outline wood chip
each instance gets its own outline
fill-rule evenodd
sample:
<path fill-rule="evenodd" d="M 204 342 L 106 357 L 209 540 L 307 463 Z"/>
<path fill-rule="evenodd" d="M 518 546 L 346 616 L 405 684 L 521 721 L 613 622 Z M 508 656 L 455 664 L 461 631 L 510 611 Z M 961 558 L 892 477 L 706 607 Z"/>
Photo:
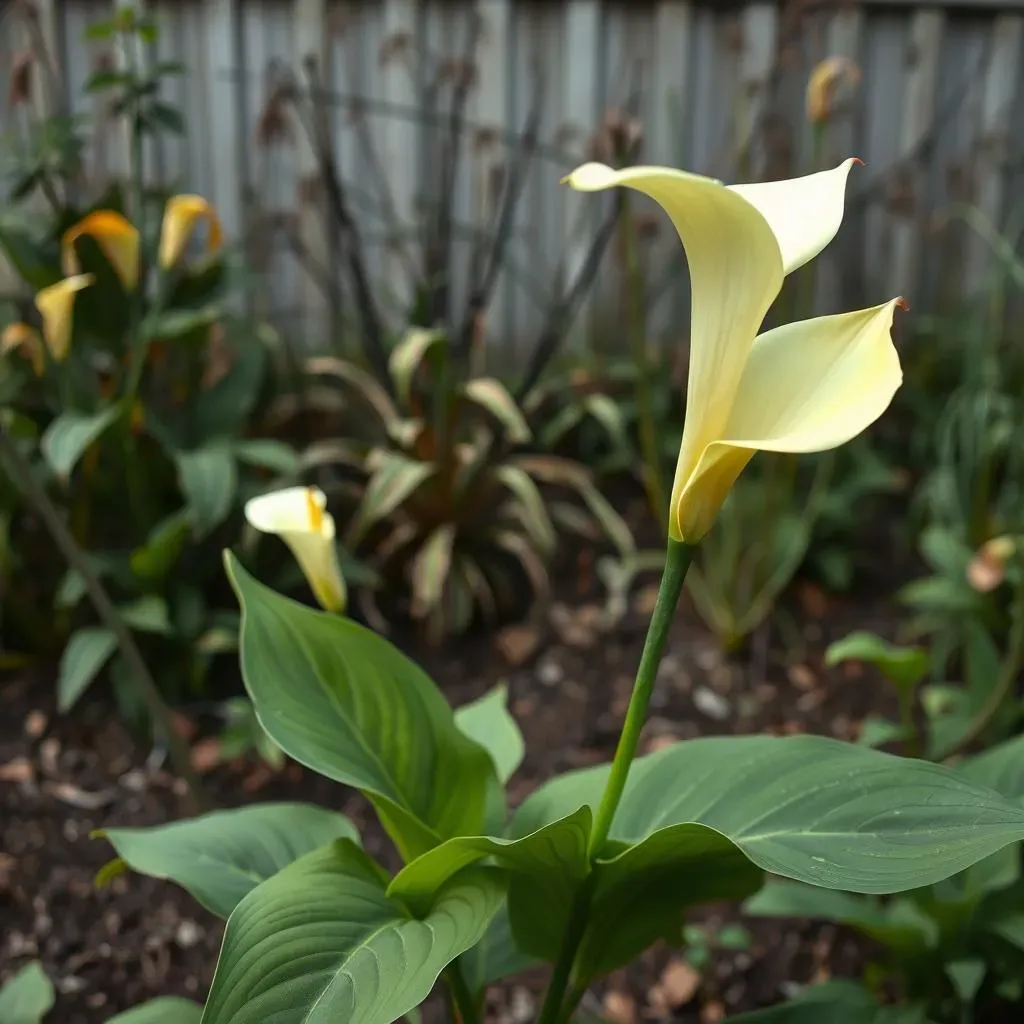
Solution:
<path fill-rule="evenodd" d="M 810 690 L 815 688 L 818 682 L 817 678 L 813 671 L 805 664 L 799 663 L 789 666 L 787 674 L 792 684 L 802 690 Z"/>
<path fill-rule="evenodd" d="M 26 716 L 24 724 L 24 730 L 27 736 L 32 739 L 37 739 L 42 736 L 46 729 L 48 724 L 48 716 L 42 711 L 37 709 L 32 711 Z"/>
<path fill-rule="evenodd" d="M 681 959 L 673 959 L 666 965 L 658 983 L 648 992 L 648 1000 L 651 1013 L 661 1017 L 669 1016 L 673 1010 L 686 1004 L 694 997 L 701 983 L 701 975 L 691 964 Z"/>
<path fill-rule="evenodd" d="M 201 739 L 192 745 L 190 756 L 193 768 L 201 774 L 208 772 L 221 763 L 221 744 L 219 738 L 211 736 Z"/>
<path fill-rule="evenodd" d="M 627 993 L 615 990 L 611 990 L 606 993 L 602 1002 L 602 1015 L 611 1024 L 636 1024 L 638 1017 L 635 1000 Z"/>
<path fill-rule="evenodd" d="M 527 625 L 518 625 L 505 628 L 496 636 L 495 643 L 499 652 L 508 663 L 513 666 L 520 666 L 530 659 L 539 646 L 539 635 L 536 629 Z"/>
<path fill-rule="evenodd" d="M 32 764 L 24 757 L 15 759 L 0 766 L 0 781 L 7 782 L 30 782 L 34 777 L 34 770 Z"/>

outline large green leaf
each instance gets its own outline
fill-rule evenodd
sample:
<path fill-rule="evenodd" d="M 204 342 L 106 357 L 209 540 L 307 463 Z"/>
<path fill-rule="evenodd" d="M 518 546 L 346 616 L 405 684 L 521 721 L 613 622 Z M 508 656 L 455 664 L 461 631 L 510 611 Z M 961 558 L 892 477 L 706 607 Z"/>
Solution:
<path fill-rule="evenodd" d="M 61 479 L 66 480 L 83 454 L 120 415 L 121 405 L 114 405 L 94 414 L 86 414 L 74 411 L 63 412 L 51 422 L 41 439 L 41 449 L 47 463 Z"/>
<path fill-rule="evenodd" d="M 95 679 L 117 648 L 117 639 L 111 631 L 104 627 L 85 627 L 76 631 L 69 639 L 61 658 L 58 674 L 57 686 L 58 708 L 62 713 L 70 710 Z"/>
<path fill-rule="evenodd" d="M 752 916 L 776 918 L 801 917 L 827 920 L 855 928 L 891 949 L 908 954 L 918 953 L 935 944 L 938 938 L 938 928 L 934 921 L 906 900 L 897 900 L 884 905 L 875 898 L 816 887 L 785 879 L 772 879 L 744 905 L 744 911 Z"/>
<path fill-rule="evenodd" d="M 455 721 L 460 730 L 488 751 L 494 763 L 500 781 L 505 784 L 522 762 L 525 752 L 524 740 L 517 724 L 507 709 L 507 688 L 500 684 L 480 698 L 458 708 L 455 712 Z"/>
<path fill-rule="evenodd" d="M 169 996 L 154 999 L 116 1015 L 108 1020 L 106 1024 L 200 1024 L 203 1007 L 193 1001 L 179 997 Z"/>
<path fill-rule="evenodd" d="M 639 843 L 663 827 L 695 821 L 721 832 L 763 870 L 830 888 L 876 894 L 896 892 L 933 883 L 1024 837 L 1024 810 L 952 769 L 817 736 L 777 737 L 711 737 L 676 744 L 635 761 L 610 834 L 611 846 Z M 609 770 L 601 766 L 558 777 L 531 796 L 515 814 L 511 834 L 524 835 L 584 804 L 597 805 Z"/>
<path fill-rule="evenodd" d="M 1024 734 L 995 746 L 980 754 L 965 761 L 959 768 L 960 772 L 975 783 L 994 789 L 1008 799 L 1019 801 L 1024 797 Z"/>
<path fill-rule="evenodd" d="M 173 881 L 187 890 L 206 910 L 225 918 L 253 888 L 300 857 L 338 838 L 359 839 L 355 828 L 345 815 L 309 804 L 269 803 L 215 812 L 165 825 L 146 828 L 112 828 L 101 832 L 118 853 L 118 863 L 147 876 Z"/>
<path fill-rule="evenodd" d="M 833 980 L 810 988 L 795 999 L 777 1006 L 731 1017 L 727 1020 L 736 1024 L 838 1024 L 927 1024 L 924 1009 L 914 1006 L 880 1006 L 872 993 L 858 984 L 844 980 Z"/>
<path fill-rule="evenodd" d="M 591 820 L 590 808 L 582 807 L 564 819 L 543 826 L 536 832 L 516 840 L 483 836 L 465 836 L 454 838 L 428 851 L 405 866 L 392 881 L 388 891 L 390 895 L 399 897 L 409 906 L 421 910 L 430 904 L 436 892 L 456 873 L 471 864 L 488 857 L 510 872 L 527 880 L 530 885 L 543 894 L 552 915 L 558 916 L 567 911 L 575 888 L 588 872 L 587 849 Z"/>
<path fill-rule="evenodd" d="M 461 956 L 460 961 L 466 982 L 474 994 L 482 993 L 485 988 L 495 982 L 519 973 L 537 965 L 540 961 L 522 952 L 517 945 L 511 927 L 507 907 L 504 903 L 491 922 L 480 941 Z"/>
<path fill-rule="evenodd" d="M 586 983 L 632 961 L 658 940 L 678 941 L 686 908 L 711 901 L 743 899 L 760 887 L 764 874 L 719 832 L 698 824 L 682 824 L 659 830 L 645 841 L 624 850 L 619 856 L 595 865 L 588 921 L 574 966 L 575 981 Z M 557 929 L 551 925 L 559 920 L 526 885 L 513 885 L 509 897 L 513 928 L 522 945 L 532 954 L 552 959 L 557 956 L 560 932 L 569 920 L 563 917 Z"/>
<path fill-rule="evenodd" d="M 229 553 L 226 557 L 227 570 L 242 607 L 240 654 L 243 677 L 261 724 L 274 741 L 294 759 L 332 779 L 362 790 L 372 801 L 386 828 L 407 861 L 452 836 L 479 834 L 483 824 L 486 798 L 495 773 L 488 753 L 458 730 L 450 708 L 427 675 L 383 638 L 350 620 L 313 610 L 281 596 L 256 581 Z"/>
<path fill-rule="evenodd" d="M 946 768 L 824 738 L 710 737 L 678 744 L 635 761 L 619 810 L 593 875 L 592 919 L 577 970 L 584 980 L 606 970 L 674 923 L 680 911 L 695 901 L 750 894 L 759 868 L 819 886 L 881 894 L 919 887 L 947 877 L 1024 836 L 1024 810 Z M 526 835 L 584 805 L 596 806 L 605 787 L 607 765 L 561 776 L 534 793 L 516 812 L 509 833 L 514 837 Z M 551 958 L 565 923 L 513 884 L 508 898 L 516 936 L 527 953 Z"/>
<path fill-rule="evenodd" d="M 916 686 L 928 672 L 930 659 L 928 652 L 924 648 L 893 645 L 873 633 L 866 631 L 856 631 L 831 644 L 826 652 L 825 661 L 830 666 L 849 660 L 858 660 L 872 664 L 891 682 L 900 690 L 909 690 Z"/>
<path fill-rule="evenodd" d="M 488 868 L 473 868 L 450 880 L 422 920 L 412 919 L 400 904 L 385 895 L 386 875 L 360 848 L 342 839 L 295 862 L 245 896 L 229 919 L 218 966 L 202 1020 L 204 1024 L 332 1024 L 390 1024 L 420 1004 L 429 993 L 442 969 L 480 939 L 500 906 L 504 890 L 502 873 Z"/>
<path fill-rule="evenodd" d="M 22 968 L 0 988 L 0 1020 L 5 1024 L 40 1024 L 54 1004 L 55 996 L 53 986 L 39 961 L 31 961 Z"/>
<path fill-rule="evenodd" d="M 213 442 L 193 451 L 179 453 L 176 458 L 179 484 L 190 509 L 195 533 L 201 537 L 217 526 L 229 515 L 237 489 L 238 475 L 234 452 L 223 442 Z"/>

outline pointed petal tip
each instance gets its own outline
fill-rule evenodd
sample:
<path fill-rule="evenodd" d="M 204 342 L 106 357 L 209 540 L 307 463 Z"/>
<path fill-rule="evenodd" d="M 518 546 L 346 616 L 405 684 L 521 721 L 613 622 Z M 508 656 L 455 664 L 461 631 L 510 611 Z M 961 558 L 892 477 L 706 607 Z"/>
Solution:
<path fill-rule="evenodd" d="M 894 301 L 896 306 L 898 306 L 902 311 L 909 312 L 911 308 L 909 304 L 906 299 L 899 295 Z"/>
<path fill-rule="evenodd" d="M 849 157 L 850 161 L 854 164 L 862 167 L 866 166 L 865 161 L 858 157 Z"/>

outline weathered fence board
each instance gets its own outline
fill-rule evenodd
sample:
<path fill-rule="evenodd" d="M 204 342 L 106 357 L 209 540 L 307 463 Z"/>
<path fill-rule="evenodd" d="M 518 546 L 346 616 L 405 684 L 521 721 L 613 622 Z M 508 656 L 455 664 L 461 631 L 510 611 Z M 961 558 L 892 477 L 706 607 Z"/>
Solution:
<path fill-rule="evenodd" d="M 339 256 L 325 189 L 303 126 L 280 114 L 279 82 L 285 68 L 305 82 L 304 63 L 311 59 L 328 97 L 323 118 L 341 178 L 349 187 L 383 310 L 394 319 L 410 300 L 411 261 L 419 261 L 425 195 L 439 185 L 442 149 L 449 144 L 449 102 L 469 76 L 454 205 L 458 223 L 451 244 L 450 312 L 463 309 L 479 267 L 481 233 L 491 230 L 536 89 L 544 88 L 539 151 L 527 178 L 485 327 L 490 350 L 520 358 L 544 322 L 555 294 L 578 270 L 610 200 L 570 193 L 557 180 L 577 162 L 601 151 L 609 110 L 643 125 L 641 160 L 679 165 L 723 178 L 800 174 L 853 153 L 867 162 L 852 177 L 848 221 L 814 277 L 814 308 L 819 312 L 903 291 L 918 309 L 987 287 L 994 266 L 991 247 L 949 214 L 960 203 L 973 204 L 998 228 L 1007 222 L 1024 181 L 1024 96 L 1024 0 L 772 2 L 712 3 L 708 0 L 574 0 L 562 3 L 476 0 L 482 22 L 476 52 L 466 67 L 470 0 L 145 0 L 161 29 L 155 57 L 186 62 L 190 74 L 167 85 L 166 98 L 185 112 L 188 138 L 163 137 L 146 150 L 144 163 L 151 178 L 209 195 L 262 281 L 254 305 L 296 336 L 320 344 L 342 331 L 339 310 L 348 303 L 331 282 Z M 127 155 L 123 129 L 82 84 L 109 54 L 107 44 L 84 40 L 86 27 L 110 15 L 111 0 L 25 0 L 0 6 L 0 125 L 14 150 L 26 144 L 32 112 L 6 102 L 16 54 L 34 43 L 18 19 L 34 4 L 40 32 L 59 74 L 60 93 L 48 98 L 40 82 L 34 112 L 65 107 L 85 117 L 91 138 L 85 171 L 94 185 L 124 173 Z M 641 241 L 650 292 L 649 331 L 664 340 L 685 334 L 685 276 L 671 231 L 663 222 Z M 612 246 L 575 328 L 579 341 L 619 346 L 623 290 L 618 244 Z M 811 69 L 826 56 L 846 56 L 861 69 L 859 85 L 843 89 L 817 148 L 805 119 L 804 90 Z"/>

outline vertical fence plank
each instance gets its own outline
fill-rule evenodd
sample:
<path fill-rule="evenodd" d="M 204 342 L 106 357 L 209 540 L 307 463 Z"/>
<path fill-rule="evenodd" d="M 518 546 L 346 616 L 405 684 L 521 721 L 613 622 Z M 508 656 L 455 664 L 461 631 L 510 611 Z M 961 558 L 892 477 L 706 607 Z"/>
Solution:
<path fill-rule="evenodd" d="M 1013 105 L 1021 69 L 1021 47 L 1024 34 L 1024 18 L 1020 15 L 1002 15 L 994 18 L 982 93 L 981 116 L 974 152 L 974 179 L 976 191 L 976 203 L 982 214 L 998 228 L 1003 211 L 1004 186 L 1009 154 L 1009 138 Z M 993 264 L 991 247 L 972 232 L 969 237 L 965 275 L 967 293 L 972 294 L 982 287 L 987 273 Z"/>
<path fill-rule="evenodd" d="M 869 87 L 861 71 L 861 47 L 864 15 L 860 9 L 851 7 L 832 11 L 825 33 L 825 57 L 847 58 L 857 67 L 860 78 L 847 89 L 846 100 L 831 111 L 822 143 L 822 162 L 824 166 L 833 166 L 850 156 L 858 155 L 859 128 L 857 115 L 862 108 L 862 90 Z M 844 278 L 859 277 L 855 270 L 861 265 L 864 244 L 863 217 L 855 214 L 846 218 L 838 236 L 822 256 L 815 278 L 814 310 L 816 315 L 832 313 L 868 300 L 844 294 Z M 865 180 L 864 170 L 857 168 L 848 185 L 847 198 L 857 195 Z M 851 282 L 850 293 L 857 291 L 856 283 Z"/>
<path fill-rule="evenodd" d="M 509 45 L 512 15 L 511 0 L 490 0 L 478 6 L 482 20 L 475 108 L 476 129 L 470 136 L 468 166 L 472 175 L 475 206 L 473 222 L 476 230 L 484 233 L 485 243 L 478 249 L 486 256 L 493 239 L 502 198 L 503 175 L 507 172 L 516 147 L 503 136 L 506 131 L 518 131 L 520 127 L 510 122 L 509 68 Z M 509 337 L 512 294 L 508 274 L 503 270 L 497 280 L 486 316 L 486 342 L 488 348 Z M 472 267 L 471 273 L 478 276 L 484 273 L 484 267 Z"/>
<path fill-rule="evenodd" d="M 560 135 L 565 147 L 581 161 L 587 158 L 587 148 L 600 122 L 603 97 L 601 61 L 602 15 L 600 0 L 581 0 L 565 6 L 565 59 L 561 67 L 562 81 L 558 82 L 551 74 L 545 84 L 548 92 L 561 88 L 564 99 L 565 129 Z M 599 196 L 582 194 L 564 188 L 561 194 L 566 281 L 573 281 L 582 267 L 599 220 L 599 211 L 608 200 Z M 569 344 L 575 348 L 587 345 L 597 327 L 599 309 L 593 290 L 585 298 L 579 310 L 570 335 Z M 561 173 L 567 173 L 574 168 L 566 167 Z"/>
<path fill-rule="evenodd" d="M 740 59 L 740 94 L 737 106 L 737 124 L 736 153 L 738 160 L 737 172 L 742 179 L 755 180 L 764 176 L 765 161 L 764 130 L 763 119 L 766 109 L 771 79 L 775 67 L 778 24 L 778 11 L 775 3 L 754 3 L 746 7 L 742 15 L 742 53 Z"/>
<path fill-rule="evenodd" d="M 654 164 L 691 169 L 692 154 L 686 132 L 690 120 L 693 95 L 690 85 L 692 28 L 692 8 L 691 3 L 661 0 L 655 14 L 655 55 L 652 88 L 652 113 L 645 150 Z M 649 330 L 653 338 L 673 342 L 686 335 L 687 291 L 679 243 L 668 219 L 661 215 L 656 222 L 656 234 L 649 244 L 648 261 L 654 292 L 649 313 Z"/>
<path fill-rule="evenodd" d="M 945 18 L 944 12 L 937 9 L 924 9 L 914 13 L 911 18 L 906 67 L 906 85 L 902 118 L 899 156 L 904 162 L 903 185 L 906 196 L 899 201 L 895 211 L 897 218 L 892 237 L 892 267 L 889 288 L 908 293 L 913 293 L 920 261 L 925 210 L 921 201 L 921 188 L 914 188 L 912 162 L 932 124 L 935 113 L 935 95 Z"/>
<path fill-rule="evenodd" d="M 410 250 L 410 238 L 426 211 L 417 208 L 417 197 L 421 192 L 422 170 L 419 166 L 421 110 L 417 74 L 424 41 L 420 35 L 416 0 L 383 0 L 383 37 L 381 42 L 380 97 L 391 109 L 378 119 L 379 154 L 393 205 L 398 230 L 404 238 L 386 239 L 382 254 L 380 287 L 386 297 L 383 310 L 397 327 L 411 303 L 413 283 L 396 246 L 403 245 Z M 434 126 L 427 126 L 427 132 L 435 131 Z"/>
<path fill-rule="evenodd" d="M 330 268 L 330 251 L 326 227 L 328 223 L 324 189 L 315 152 L 304 127 L 295 125 L 296 188 L 295 205 L 300 243 L 310 263 L 321 268 Z M 321 92 L 312 96 L 312 117 L 319 117 L 326 99 L 324 93 L 330 80 L 329 53 L 325 0 L 294 0 L 294 34 L 293 39 L 295 71 L 305 88 L 311 87 L 307 69 L 314 69 Z M 301 304 L 304 342 L 314 348 L 324 348 L 332 342 L 334 325 L 330 323 L 328 299 L 322 286 L 310 273 L 301 273 L 299 299 Z"/>

